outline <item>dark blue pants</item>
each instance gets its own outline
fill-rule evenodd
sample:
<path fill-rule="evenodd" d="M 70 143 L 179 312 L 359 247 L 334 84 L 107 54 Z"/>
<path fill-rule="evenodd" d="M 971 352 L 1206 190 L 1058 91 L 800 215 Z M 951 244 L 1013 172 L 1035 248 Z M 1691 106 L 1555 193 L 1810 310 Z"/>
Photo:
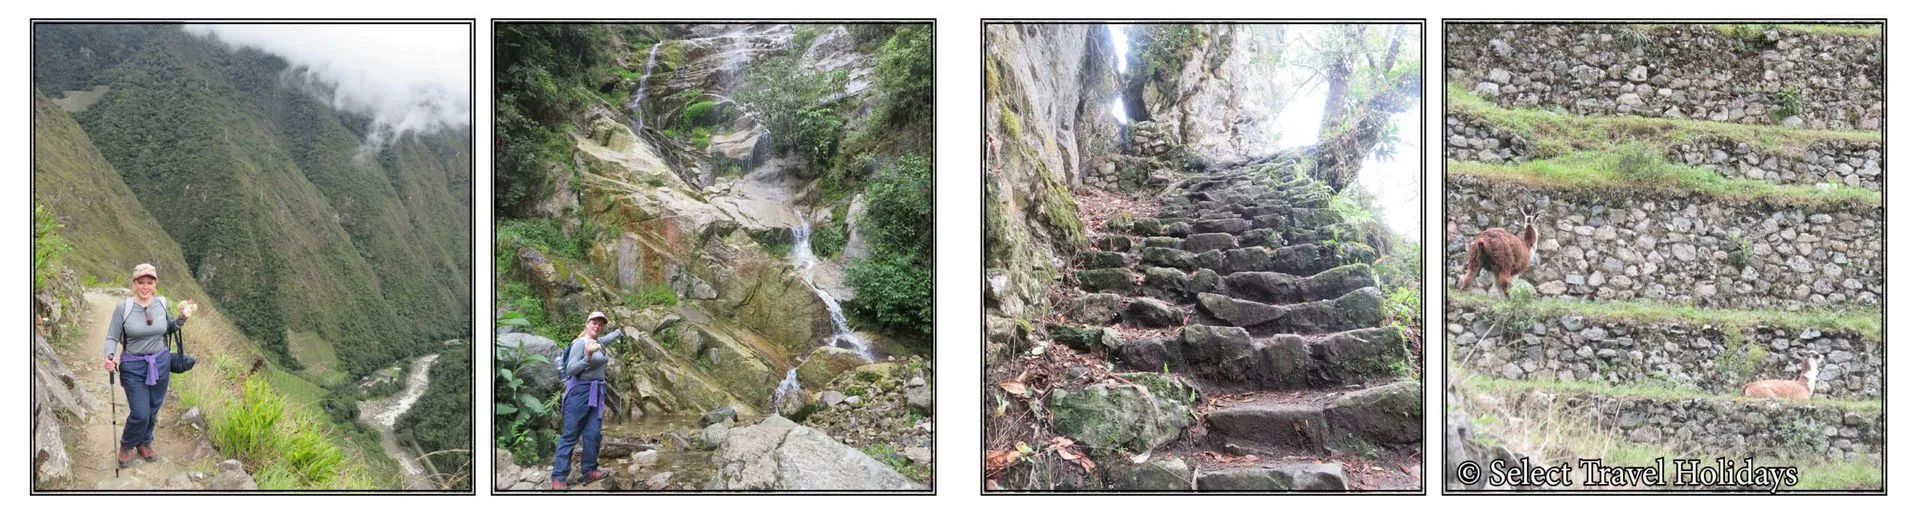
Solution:
<path fill-rule="evenodd" d="M 572 453 L 576 444 L 580 444 L 582 453 L 580 467 L 583 475 L 598 468 L 597 460 L 602 439 L 602 407 L 590 407 L 588 403 L 591 387 L 583 385 L 572 388 L 561 401 L 563 424 L 551 476 L 554 481 L 565 481 L 570 471 Z"/>
<path fill-rule="evenodd" d="M 165 400 L 171 373 L 169 373 L 170 354 L 161 352 L 156 360 L 157 374 L 154 385 L 147 386 L 148 362 L 128 355 L 119 363 L 119 379 L 128 401 L 128 415 L 120 444 L 123 450 L 151 443 L 158 415 Z"/>

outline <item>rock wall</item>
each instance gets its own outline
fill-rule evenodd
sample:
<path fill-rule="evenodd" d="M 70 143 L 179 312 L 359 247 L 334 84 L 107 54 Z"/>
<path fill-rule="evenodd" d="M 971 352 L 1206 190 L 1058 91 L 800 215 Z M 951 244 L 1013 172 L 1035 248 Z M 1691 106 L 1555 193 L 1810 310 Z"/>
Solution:
<path fill-rule="evenodd" d="M 1447 24 L 1445 54 L 1448 78 L 1503 106 L 1557 108 L 1579 115 L 1665 117 L 1826 129 L 1879 130 L 1885 118 L 1884 39 L 1813 34 L 1774 29 L 1734 36 L 1712 26 L 1485 24 Z"/>
<path fill-rule="evenodd" d="M 1466 242 L 1484 228 L 1498 226 L 1517 231 L 1520 208 L 1539 214 L 1542 226 L 1534 265 L 1520 277 L 1535 284 L 1538 295 L 1599 300 L 1647 299 L 1721 308 L 1801 308 L 1826 305 L 1879 306 L 1885 294 L 1883 209 L 1858 207 L 1810 209 L 1681 194 L 1540 189 L 1473 176 L 1450 176 L 1446 199 L 1449 219 L 1458 224 L 1459 232 L 1448 241 L 1447 284 L 1455 287 L 1462 276 Z"/>
<path fill-rule="evenodd" d="M 1279 25 L 1133 25 L 1129 34 L 1133 57 L 1129 59 L 1129 93 L 1145 111 L 1128 114 L 1167 125 L 1177 145 L 1194 154 L 1218 161 L 1238 161 L 1272 152 L 1272 114 L 1278 113 L 1284 100 L 1278 92 L 1278 81 L 1270 79 L 1274 65 L 1255 56 L 1279 54 L 1287 31 Z M 1166 49 L 1156 56 L 1156 48 Z"/>
<path fill-rule="evenodd" d="M 1824 331 L 1810 328 L 1770 325 L 1734 329 L 1731 334 L 1722 326 L 1690 322 L 1640 323 L 1593 318 L 1574 314 L 1535 320 L 1518 329 L 1497 320 L 1500 313 L 1467 307 L 1448 310 L 1446 328 L 1454 351 L 1472 371 L 1511 380 L 1584 381 L 1617 384 L 1665 384 L 1712 394 L 1736 395 L 1743 384 L 1759 379 L 1791 379 L 1798 375 L 1796 355 L 1809 354 L 1824 357 L 1814 394 L 1820 398 L 1868 399 L 1881 397 L 1885 365 L 1885 344 L 1849 331 Z"/>
<path fill-rule="evenodd" d="M 1119 81 L 1106 28 L 1094 25 L 990 25 L 985 33 L 986 54 L 987 174 L 986 178 L 987 276 L 984 286 L 989 308 L 1009 317 L 1037 316 L 1042 297 L 1066 265 L 1066 257 L 1079 251 L 1086 242 L 1069 189 L 1080 185 L 1082 176 L 1105 162 L 1095 157 L 1110 154 L 1119 144 L 1119 124 L 1110 113 L 1111 102 L 1118 97 Z"/>
<path fill-rule="evenodd" d="M 1780 184 L 1840 184 L 1878 191 L 1883 189 L 1884 176 L 1882 144 L 1877 142 L 1856 142 L 1837 139 L 1817 142 L 1802 150 L 1775 152 L 1742 142 L 1721 138 L 1703 138 L 1688 142 L 1665 145 L 1664 152 L 1669 161 L 1713 170 L 1726 177 L 1760 180 Z M 1447 117 L 1446 157 L 1453 160 L 1512 164 L 1534 158 L 1534 151 L 1524 135 L 1490 127 L 1469 115 L 1455 114 Z"/>
<path fill-rule="evenodd" d="M 1508 401 L 1525 402 L 1549 401 L 1593 416 L 1599 427 L 1636 443 L 1669 444 L 1709 459 L 1713 456 L 1737 456 L 1784 457 L 1816 455 L 1840 459 L 1878 459 L 1885 450 L 1886 421 L 1883 411 L 1856 411 L 1835 405 L 1801 402 L 1724 399 L 1659 400 L 1646 398 L 1537 393 L 1512 396 Z"/>

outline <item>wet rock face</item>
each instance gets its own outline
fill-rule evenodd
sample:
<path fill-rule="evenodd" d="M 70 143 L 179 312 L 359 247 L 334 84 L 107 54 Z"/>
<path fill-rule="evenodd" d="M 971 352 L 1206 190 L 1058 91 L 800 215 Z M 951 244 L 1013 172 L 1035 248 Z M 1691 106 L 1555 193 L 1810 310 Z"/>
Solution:
<path fill-rule="evenodd" d="M 1464 364 L 1480 372 L 1512 379 L 1607 382 L 1617 384 L 1661 383 L 1718 394 L 1735 395 L 1743 384 L 1759 379 L 1792 379 L 1798 375 L 1796 354 L 1824 356 L 1814 395 L 1820 398 L 1870 399 L 1880 397 L 1885 365 L 1884 344 L 1850 332 L 1779 326 L 1735 327 L 1732 335 L 1725 326 L 1681 322 L 1641 324 L 1568 315 L 1524 321 L 1517 327 L 1491 321 L 1489 313 L 1468 309 L 1456 309 L 1448 312 L 1447 329 L 1456 352 L 1474 357 Z"/>
<path fill-rule="evenodd" d="M 1532 282 L 1538 294 L 1600 300 L 1644 299 L 1723 308 L 1799 308 L 1837 305 L 1864 306 L 1879 305 L 1885 295 L 1885 269 L 1881 256 L 1885 225 L 1881 209 L 1860 207 L 1794 208 L 1712 198 L 1583 194 L 1536 191 L 1472 177 L 1451 177 L 1447 195 L 1449 213 L 1461 230 L 1448 244 L 1448 284 L 1456 284 L 1462 275 L 1466 240 L 1489 226 L 1515 230 L 1520 207 L 1539 214 L 1541 232 L 1536 251 L 1537 263 L 1518 278 Z M 1480 279 L 1482 291 L 1492 279 Z"/>
<path fill-rule="evenodd" d="M 1666 117 L 1822 129 L 1878 130 L 1884 122 L 1884 39 L 1806 34 L 1788 30 L 1768 30 L 1729 35 L 1705 25 L 1644 27 L 1618 25 L 1451 24 L 1446 32 L 1448 81 L 1468 86 L 1501 106 L 1559 108 L 1577 115 Z"/>

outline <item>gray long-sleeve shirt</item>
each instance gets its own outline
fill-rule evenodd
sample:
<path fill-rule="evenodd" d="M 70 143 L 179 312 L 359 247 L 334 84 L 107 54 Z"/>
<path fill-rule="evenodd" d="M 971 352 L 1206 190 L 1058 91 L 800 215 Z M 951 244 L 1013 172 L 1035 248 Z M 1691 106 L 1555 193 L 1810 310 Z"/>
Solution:
<path fill-rule="evenodd" d="M 164 337 L 186 323 L 186 317 L 167 319 L 166 303 L 163 298 L 155 297 L 144 309 L 136 302 L 130 298 L 115 306 L 113 316 L 108 325 L 103 348 L 104 357 L 111 358 L 115 356 L 120 345 L 124 342 L 126 354 L 143 355 L 169 351 Z M 151 325 L 147 321 L 150 315 L 152 320 Z"/>
<path fill-rule="evenodd" d="M 586 338 L 578 338 L 572 342 L 568 353 L 567 372 L 567 377 L 572 379 L 587 380 L 605 380 L 605 367 L 609 360 L 608 353 L 604 347 L 619 338 L 621 334 L 619 328 L 611 332 L 601 336 L 595 341 L 603 347 L 589 359 L 586 354 L 586 344 L 590 341 Z"/>

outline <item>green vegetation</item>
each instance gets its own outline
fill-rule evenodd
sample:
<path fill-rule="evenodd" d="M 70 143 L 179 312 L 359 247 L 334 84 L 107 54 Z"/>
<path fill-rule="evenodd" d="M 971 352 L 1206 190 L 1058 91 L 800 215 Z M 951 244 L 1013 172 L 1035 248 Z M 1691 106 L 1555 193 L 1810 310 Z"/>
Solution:
<path fill-rule="evenodd" d="M 679 300 L 672 287 L 664 283 L 657 283 L 646 286 L 643 290 L 638 292 L 635 297 L 628 300 L 629 306 L 640 308 L 651 306 L 661 306 L 672 307 L 678 305 Z"/>
<path fill-rule="evenodd" d="M 876 71 L 881 92 L 886 96 L 881 106 L 887 120 L 898 125 L 930 127 L 934 111 L 934 52 L 933 27 L 929 24 L 898 25 L 880 50 L 879 61 Z"/>
<path fill-rule="evenodd" d="M 539 461 L 546 450 L 555 447 L 559 435 L 552 422 L 558 411 L 558 397 L 543 399 L 530 394 L 531 385 L 518 375 L 518 370 L 531 366 L 551 366 L 542 355 L 523 353 L 517 348 L 495 343 L 494 348 L 496 375 L 493 380 L 495 447 L 508 450 L 519 465 L 530 465 Z"/>
<path fill-rule="evenodd" d="M 858 293 L 857 310 L 876 319 L 883 326 L 931 336 L 933 324 L 933 227 L 932 166 L 927 159 L 912 156 L 903 158 L 867 183 L 868 208 L 860 229 L 867 236 L 872 252 L 871 258 L 856 261 L 847 271 L 847 281 Z"/>
<path fill-rule="evenodd" d="M 214 413 L 210 421 L 210 435 L 215 445 L 258 471 L 255 475 L 263 489 L 270 488 L 365 488 L 367 480 L 347 458 L 344 451 L 319 432 L 320 426 L 289 415 L 283 398 L 263 381 L 247 381 L 243 398 L 237 404 Z"/>
<path fill-rule="evenodd" d="M 1609 151 L 1582 151 L 1550 159 L 1529 161 L 1513 165 L 1451 161 L 1446 165 L 1449 176 L 1468 176 L 1578 192 L 1594 196 L 1613 197 L 1624 194 L 1662 197 L 1697 194 L 1711 196 L 1725 201 L 1762 203 L 1770 205 L 1822 209 L 1871 209 L 1881 206 L 1881 193 L 1863 188 L 1843 185 L 1820 187 L 1805 185 L 1782 185 L 1759 180 L 1727 178 L 1711 170 L 1672 163 L 1639 145 L 1625 145 Z"/>
<path fill-rule="evenodd" d="M 36 204 L 33 213 L 34 228 L 33 239 L 33 265 L 32 286 L 34 292 L 46 291 L 46 286 L 56 280 L 62 268 L 62 261 L 72 248 L 60 234 L 62 227 L 42 205 Z"/>
<path fill-rule="evenodd" d="M 494 40 L 496 106 L 495 117 L 497 140 L 494 159 L 495 211 L 507 216 L 525 212 L 530 203 L 548 193 L 540 188 L 548 182 L 548 169 L 565 160 L 571 144 L 565 133 L 582 106 L 599 100 L 586 85 L 592 67 L 610 60 L 598 43 L 605 36 L 601 26 L 579 24 L 506 23 L 497 25 Z"/>
<path fill-rule="evenodd" d="M 1730 140 L 1744 142 L 1763 152 L 1778 155 L 1796 155 L 1804 152 L 1811 144 L 1827 141 L 1874 143 L 1883 141 L 1879 131 L 1807 130 L 1771 126 L 1681 119 L 1597 116 L 1586 117 L 1535 109 L 1508 109 L 1500 107 L 1451 82 L 1447 87 L 1447 109 L 1449 114 L 1469 117 L 1494 128 L 1501 129 L 1524 137 L 1537 158 L 1550 158 L 1584 150 L 1606 150 L 1623 141 L 1639 141 L 1665 148 L 1684 143 L 1707 140 Z"/>
<path fill-rule="evenodd" d="M 394 429 L 395 437 L 402 447 L 415 447 L 431 449 L 425 461 L 435 480 L 443 487 L 457 489 L 471 488 L 476 469 L 471 449 L 474 431 L 472 372 L 474 368 L 470 343 L 461 339 L 461 344 L 447 347 L 430 368 L 428 389 L 408 412 L 395 421 Z"/>
<path fill-rule="evenodd" d="M 830 259 L 839 255 L 847 243 L 847 235 L 843 225 L 835 220 L 830 221 L 815 228 L 811 235 L 810 244 L 815 254 L 820 257 Z"/>
<path fill-rule="evenodd" d="M 1815 329 L 1856 333 L 1868 341 L 1883 341 L 1884 331 L 1880 310 L 1874 309 L 1818 310 L 1802 311 L 1712 309 L 1679 304 L 1638 300 L 1630 301 L 1591 302 L 1555 298 L 1534 300 L 1529 302 L 1512 302 L 1492 295 L 1456 291 L 1450 291 L 1447 300 L 1449 309 L 1467 309 L 1483 312 L 1496 319 L 1521 319 L 1532 320 L 1551 319 L 1566 315 L 1576 315 L 1589 318 L 1639 323 L 1680 323 L 1692 325 L 1712 325 L 1730 328 L 1751 328 L 1761 326 Z"/>
<path fill-rule="evenodd" d="M 1744 41 L 1756 38 L 1764 39 L 1764 32 L 1768 30 L 1779 30 L 1785 32 L 1795 32 L 1813 35 L 1846 37 L 1883 38 L 1883 24 L 1768 24 L 1715 24 L 1710 26 L 1730 38 Z"/>
<path fill-rule="evenodd" d="M 844 122 L 826 100 L 844 87 L 846 76 L 841 73 L 822 73 L 810 71 L 803 66 L 798 55 L 791 54 L 768 59 L 756 64 L 737 98 L 760 115 L 761 121 L 772 134 L 777 151 L 803 155 L 815 168 L 824 169 L 830 165 L 839 144 L 839 132 Z"/>

